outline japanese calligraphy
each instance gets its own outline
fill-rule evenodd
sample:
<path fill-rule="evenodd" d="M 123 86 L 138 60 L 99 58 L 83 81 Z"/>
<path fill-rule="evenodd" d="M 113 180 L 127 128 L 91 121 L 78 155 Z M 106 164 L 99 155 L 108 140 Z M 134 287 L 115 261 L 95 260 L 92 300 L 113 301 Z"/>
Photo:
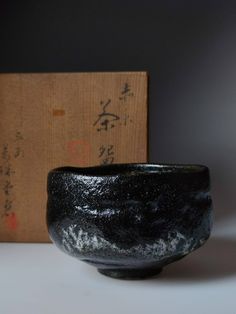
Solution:
<path fill-rule="evenodd" d="M 11 210 L 13 201 L 12 198 L 12 194 L 11 192 L 13 188 L 13 186 L 11 182 L 10 174 L 11 174 L 10 154 L 9 149 L 9 145 L 7 144 L 3 144 L 1 153 L 2 161 L 2 166 L 1 164 L 0 172 L 3 177 L 4 178 L 2 187 L 2 191 L 4 195 L 4 205 L 3 203 L 4 212 L 2 216 L 7 216 L 9 211 Z"/>
<path fill-rule="evenodd" d="M 98 126 L 97 131 L 103 131 L 101 130 L 107 131 L 110 129 L 115 127 L 115 121 L 119 120 L 120 118 L 119 116 L 111 112 L 107 111 L 108 109 L 108 107 L 111 103 L 111 99 L 108 99 L 106 102 L 102 101 L 101 100 L 100 104 L 102 107 L 102 111 L 98 116 L 98 117 L 94 123 L 93 125 L 96 126 Z"/>
<path fill-rule="evenodd" d="M 0 166 L 0 174 L 2 177 L 2 183 L 1 190 L 4 196 L 2 217 L 7 217 L 12 214 L 11 212 L 13 208 L 14 192 L 13 194 L 14 186 L 12 182 L 12 177 L 15 173 L 14 169 L 12 169 L 12 164 L 11 162 L 12 158 L 17 158 L 21 156 L 23 157 L 24 156 L 24 152 L 21 146 L 21 142 L 24 139 L 21 132 L 17 130 L 15 133 L 15 136 L 13 141 L 13 145 L 11 148 L 8 143 L 4 143 L 2 146 L 1 155 L 0 154 L 2 163 Z"/>
<path fill-rule="evenodd" d="M 101 162 L 101 164 L 112 164 L 114 161 L 114 146 L 112 145 L 101 145 L 99 148 L 99 156 L 98 156 Z"/>
<path fill-rule="evenodd" d="M 101 110 L 93 124 L 98 132 L 104 131 L 107 132 L 115 127 L 124 127 L 129 123 L 133 122 L 128 110 L 128 98 L 134 96 L 131 86 L 126 80 L 121 87 L 120 91 L 118 93 L 117 99 L 113 101 L 109 98 L 106 100 L 101 100 L 100 102 Z M 99 146 L 98 151 L 98 158 L 101 165 L 109 164 L 113 164 L 115 161 L 115 148 L 113 144 L 107 143 L 107 139 L 104 134 L 105 138 L 102 141 L 103 144 Z"/>
<path fill-rule="evenodd" d="M 17 158 L 20 156 L 22 156 L 23 158 L 24 154 L 24 153 L 22 149 L 21 150 L 20 142 L 24 140 L 24 139 L 20 131 L 16 131 L 15 140 L 15 141 L 17 144 L 16 148 L 15 146 L 14 157 Z"/>
<path fill-rule="evenodd" d="M 134 94 L 131 89 L 130 85 L 127 81 L 123 86 L 121 92 L 121 96 L 119 98 L 120 100 L 125 101 L 130 97 L 134 96 Z"/>

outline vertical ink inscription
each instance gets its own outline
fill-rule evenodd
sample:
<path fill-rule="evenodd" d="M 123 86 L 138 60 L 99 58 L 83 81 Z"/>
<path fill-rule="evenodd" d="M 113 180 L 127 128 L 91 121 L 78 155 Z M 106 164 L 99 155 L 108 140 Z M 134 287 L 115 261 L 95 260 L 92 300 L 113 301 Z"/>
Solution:
<path fill-rule="evenodd" d="M 112 164 L 114 161 L 114 146 L 109 144 L 110 145 L 101 145 L 99 148 L 99 153 L 98 157 L 100 161 L 100 164 Z"/>
<path fill-rule="evenodd" d="M 12 208 L 13 202 L 12 196 L 12 192 L 13 186 L 11 182 L 11 175 L 12 173 L 10 160 L 11 158 L 9 150 L 9 145 L 7 144 L 3 144 L 2 146 L 1 157 L 2 161 L 1 170 L 1 174 L 3 177 L 2 190 L 4 202 L 3 205 L 3 211 L 2 216 L 7 216 L 9 212 Z"/>
<path fill-rule="evenodd" d="M 97 131 L 107 131 L 110 129 L 115 127 L 115 121 L 119 120 L 120 118 L 117 114 L 111 113 L 113 112 L 108 111 L 108 107 L 111 103 L 111 99 L 106 100 L 108 101 L 100 101 L 100 105 L 102 106 L 102 112 L 98 114 L 98 116 L 93 125 L 96 126 L 97 126 Z"/>
<path fill-rule="evenodd" d="M 104 131 L 109 132 L 109 130 L 114 128 L 117 126 L 121 127 L 126 126 L 130 123 L 133 122 L 128 112 L 127 107 L 130 103 L 127 100 L 135 95 L 132 89 L 131 84 L 126 80 L 121 86 L 118 95 L 118 99 L 113 103 L 112 99 L 108 98 L 106 101 L 102 100 L 100 102 L 101 111 L 98 114 L 93 124 L 94 127 L 96 127 L 96 131 L 99 132 Z M 115 162 L 115 145 L 107 142 L 106 136 L 102 141 L 102 143 L 98 149 L 98 157 L 100 165 L 111 164 Z"/>
<path fill-rule="evenodd" d="M 22 149 L 20 143 L 21 145 L 21 143 L 24 139 L 22 134 L 21 132 L 17 130 L 15 135 L 15 139 L 16 145 L 14 152 L 14 157 L 17 158 L 21 156 L 23 157 L 24 155 L 24 153 Z"/>
<path fill-rule="evenodd" d="M 118 98 L 122 101 L 126 102 L 129 97 L 133 97 L 134 96 L 134 92 L 133 94 L 130 84 L 127 82 L 125 82 L 122 87 L 121 90 L 120 97 Z"/>
<path fill-rule="evenodd" d="M 14 136 L 14 140 L 11 142 L 11 146 L 8 142 L 3 144 L 1 150 L 1 157 L 0 174 L 2 178 L 1 183 L 2 181 L 1 188 L 1 192 L 3 196 L 3 204 L 2 208 L 1 217 L 6 217 L 6 225 L 11 229 L 15 229 L 17 224 L 16 215 L 13 211 L 14 199 L 14 191 L 13 176 L 15 175 L 15 171 L 13 167 L 13 160 L 24 156 L 24 152 L 21 144 L 24 139 L 22 133 L 17 129 Z"/>

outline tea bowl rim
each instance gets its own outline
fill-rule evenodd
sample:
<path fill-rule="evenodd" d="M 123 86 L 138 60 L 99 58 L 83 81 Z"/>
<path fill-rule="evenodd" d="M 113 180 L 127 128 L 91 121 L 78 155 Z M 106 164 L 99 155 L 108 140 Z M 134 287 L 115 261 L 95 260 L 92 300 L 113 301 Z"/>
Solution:
<path fill-rule="evenodd" d="M 54 168 L 49 171 L 49 175 L 54 173 L 72 175 L 78 175 L 84 177 L 112 177 L 124 175 L 124 176 L 139 175 L 144 175 L 169 173 L 176 174 L 174 173 L 183 174 L 197 174 L 207 172 L 210 170 L 207 166 L 200 164 L 188 164 L 166 163 L 114 163 L 112 164 L 107 164 L 90 166 L 86 167 L 72 166 L 63 166 Z"/>

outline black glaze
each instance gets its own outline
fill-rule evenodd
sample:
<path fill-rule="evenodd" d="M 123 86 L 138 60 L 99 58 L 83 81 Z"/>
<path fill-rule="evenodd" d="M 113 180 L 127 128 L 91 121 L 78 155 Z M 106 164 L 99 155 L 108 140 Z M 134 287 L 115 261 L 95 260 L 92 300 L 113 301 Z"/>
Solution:
<path fill-rule="evenodd" d="M 162 267 L 181 258 L 202 245 L 209 237 L 212 225 L 212 202 L 209 193 L 210 185 L 208 168 L 200 165 L 170 165 L 148 164 L 115 164 L 83 168 L 65 167 L 54 169 L 48 173 L 47 223 L 50 236 L 57 246 L 65 252 L 98 268 L 101 273 L 116 278 L 143 278 L 160 272 Z"/>

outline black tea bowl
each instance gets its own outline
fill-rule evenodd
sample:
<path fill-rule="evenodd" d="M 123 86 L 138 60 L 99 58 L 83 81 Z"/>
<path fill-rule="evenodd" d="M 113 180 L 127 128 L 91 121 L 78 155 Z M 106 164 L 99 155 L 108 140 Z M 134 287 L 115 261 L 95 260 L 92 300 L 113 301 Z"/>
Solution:
<path fill-rule="evenodd" d="M 158 274 L 164 266 L 185 256 L 202 245 L 209 237 L 212 225 L 212 202 L 209 193 L 209 171 L 207 167 L 200 165 L 134 164 L 118 164 L 97 166 L 85 168 L 63 167 L 51 170 L 48 175 L 47 225 L 50 237 L 55 244 L 64 252 L 96 267 L 101 274 L 116 278 L 142 278 Z"/>

